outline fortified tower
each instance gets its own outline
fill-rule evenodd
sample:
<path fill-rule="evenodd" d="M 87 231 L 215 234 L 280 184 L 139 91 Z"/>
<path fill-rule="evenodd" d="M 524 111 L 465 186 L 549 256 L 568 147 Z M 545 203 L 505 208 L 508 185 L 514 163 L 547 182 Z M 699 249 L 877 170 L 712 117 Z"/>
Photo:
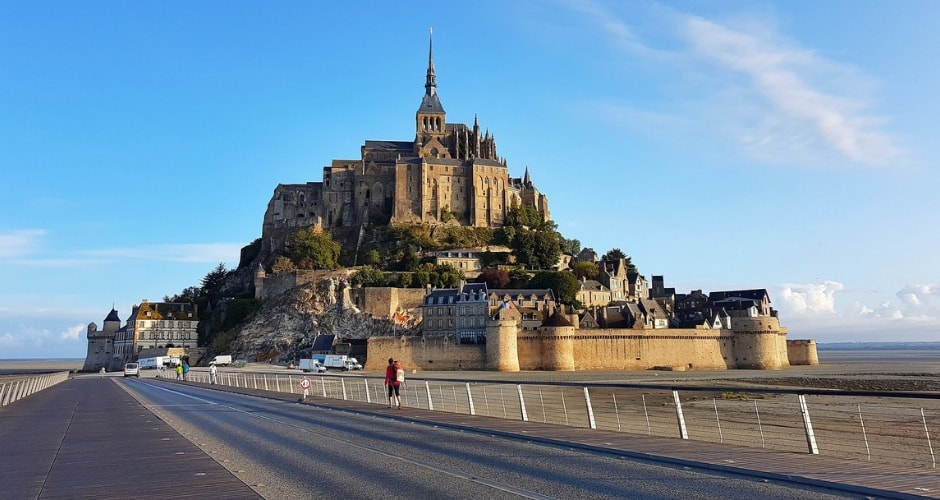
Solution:
<path fill-rule="evenodd" d="M 120 328 L 121 321 L 116 310 L 113 307 L 104 321 L 102 331 L 97 330 L 97 325 L 93 322 L 88 325 L 86 335 L 88 342 L 88 347 L 85 362 L 82 369 L 84 371 L 97 371 L 103 368 L 107 368 L 114 353 L 114 342 L 116 333 Z"/>
<path fill-rule="evenodd" d="M 787 329 L 780 326 L 778 318 L 774 316 L 758 316 L 754 317 L 731 317 L 731 329 L 733 337 L 733 348 L 735 367 L 741 369 L 754 369 L 771 370 L 789 367 L 786 339 Z"/>
<path fill-rule="evenodd" d="M 575 328 L 560 310 L 558 311 L 546 320 L 538 331 L 541 338 L 541 357 L 544 370 L 553 371 L 575 371 L 574 340 Z"/>
<path fill-rule="evenodd" d="M 509 302 L 505 302 L 486 323 L 486 365 L 489 370 L 516 372 L 520 370 L 517 339 L 518 327 L 521 322 L 521 315 Z"/>

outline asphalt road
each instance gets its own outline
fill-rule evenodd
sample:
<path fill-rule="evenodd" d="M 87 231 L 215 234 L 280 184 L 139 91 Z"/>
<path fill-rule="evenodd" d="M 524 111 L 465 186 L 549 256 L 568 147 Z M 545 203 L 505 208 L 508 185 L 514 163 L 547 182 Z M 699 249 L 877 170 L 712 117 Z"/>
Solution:
<path fill-rule="evenodd" d="M 793 499 L 854 498 L 844 493 L 616 457 L 581 450 L 534 443 L 521 436 L 516 439 L 445 429 L 409 421 L 406 410 L 382 409 L 376 413 L 360 413 L 266 399 L 182 385 L 169 385 L 146 379 L 121 381 L 141 402 L 265 498 L 642 498 L 725 499 L 730 498 Z"/>

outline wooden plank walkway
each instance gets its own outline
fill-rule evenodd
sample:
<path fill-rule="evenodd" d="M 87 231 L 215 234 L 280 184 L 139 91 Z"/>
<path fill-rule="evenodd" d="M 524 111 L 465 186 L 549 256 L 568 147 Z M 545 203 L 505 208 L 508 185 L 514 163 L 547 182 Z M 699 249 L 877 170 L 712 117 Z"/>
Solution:
<path fill-rule="evenodd" d="M 0 460 L 0 489 L 4 498 L 27 498 L 46 499 L 87 497 L 99 499 L 152 498 L 261 498 L 258 494 L 168 425 L 154 416 L 109 377 L 90 376 L 69 380 L 0 409 L 0 444 L 3 450 Z"/>

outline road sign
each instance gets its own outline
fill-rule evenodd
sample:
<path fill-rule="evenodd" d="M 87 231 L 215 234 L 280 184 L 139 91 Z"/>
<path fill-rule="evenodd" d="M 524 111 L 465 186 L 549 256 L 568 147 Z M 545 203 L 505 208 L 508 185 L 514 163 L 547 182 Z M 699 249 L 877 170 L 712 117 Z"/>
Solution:
<path fill-rule="evenodd" d="M 310 386 L 310 381 L 309 379 L 305 377 L 300 382 L 300 384 L 301 388 L 306 389 L 308 389 Z"/>

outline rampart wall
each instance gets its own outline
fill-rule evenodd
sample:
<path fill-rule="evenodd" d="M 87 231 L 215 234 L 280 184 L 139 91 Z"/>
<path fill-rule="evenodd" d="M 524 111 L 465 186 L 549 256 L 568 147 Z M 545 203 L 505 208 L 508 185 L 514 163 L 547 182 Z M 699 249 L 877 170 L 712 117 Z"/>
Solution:
<path fill-rule="evenodd" d="M 444 339 L 427 339 L 420 337 L 373 337 L 368 340 L 368 355 L 365 370 L 384 370 L 389 357 L 401 361 L 405 369 L 446 371 L 457 370 L 486 370 L 486 345 L 460 345 Z"/>
<path fill-rule="evenodd" d="M 818 365 L 815 340 L 786 341 L 784 332 L 772 329 L 777 318 L 741 322 L 737 326 L 751 329 L 740 331 L 725 329 L 633 329 L 577 330 L 572 327 L 544 327 L 535 331 L 517 332 L 513 349 L 504 324 L 490 323 L 487 332 L 488 345 L 458 345 L 443 339 L 426 339 L 418 337 L 384 338 L 369 338 L 367 369 L 383 369 L 389 357 L 401 360 L 409 369 L 432 370 L 495 370 L 500 371 L 531 370 L 565 371 L 644 370 L 658 368 L 674 370 L 781 369 L 793 365 Z M 516 359 L 502 359 L 510 356 L 516 352 Z"/>
<path fill-rule="evenodd" d="M 817 345 L 815 340 L 810 339 L 808 340 L 787 340 L 786 343 L 788 358 L 791 365 L 807 365 L 814 366 L 819 364 L 817 349 Z"/>

